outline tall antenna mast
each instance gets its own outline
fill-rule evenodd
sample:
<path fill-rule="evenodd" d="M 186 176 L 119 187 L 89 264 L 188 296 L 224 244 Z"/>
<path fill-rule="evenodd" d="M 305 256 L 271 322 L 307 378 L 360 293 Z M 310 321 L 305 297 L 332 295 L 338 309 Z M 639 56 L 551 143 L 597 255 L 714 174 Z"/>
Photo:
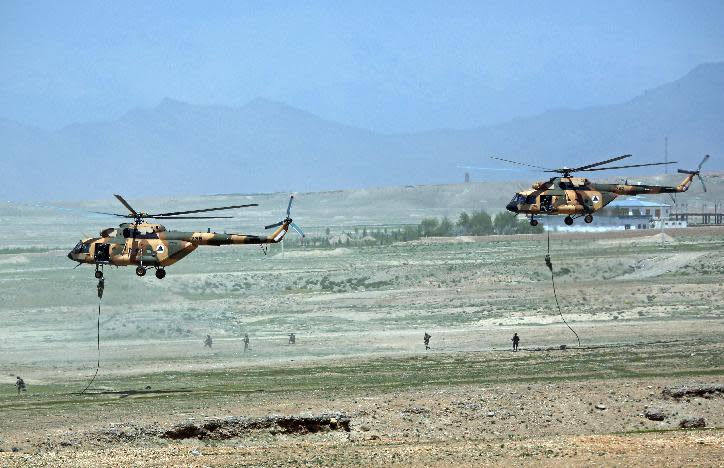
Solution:
<path fill-rule="evenodd" d="M 665 137 L 665 163 L 668 163 L 668 137 Z M 666 165 L 665 168 L 665 173 L 668 174 L 668 165 Z"/>

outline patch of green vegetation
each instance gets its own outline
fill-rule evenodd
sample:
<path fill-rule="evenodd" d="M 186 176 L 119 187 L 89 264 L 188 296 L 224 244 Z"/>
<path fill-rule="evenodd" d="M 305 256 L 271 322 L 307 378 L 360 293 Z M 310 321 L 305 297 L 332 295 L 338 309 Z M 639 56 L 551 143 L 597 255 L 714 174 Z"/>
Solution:
<path fill-rule="evenodd" d="M 611 433 L 617 435 L 642 435 L 654 433 L 670 433 L 698 431 L 700 432 L 707 431 L 719 431 L 724 429 L 723 427 L 707 427 L 703 428 L 679 428 L 657 429 L 640 429 L 628 431 L 616 432 Z"/>
<path fill-rule="evenodd" d="M 0 410 L 41 411 L 57 407 L 97 407 L 101 405 L 133 405 L 135 410 L 141 410 L 144 405 L 158 405 L 167 402 L 226 397 L 254 392 L 288 393 L 292 399 L 295 394 L 313 391 L 332 395 L 340 392 L 365 393 L 372 389 L 383 391 L 431 386 L 445 386 L 467 384 L 497 384 L 507 382 L 554 382 L 663 377 L 724 376 L 724 364 L 719 356 L 721 350 L 715 346 L 708 348 L 685 345 L 675 352 L 667 346 L 631 350 L 625 348 L 511 353 L 507 355 L 484 353 L 452 353 L 334 362 L 314 362 L 307 364 L 179 372 L 175 371 L 100 379 L 93 388 L 114 388 L 115 394 L 92 394 L 81 397 L 73 394 L 83 387 L 81 381 L 71 381 L 60 384 L 31 385 L 27 395 L 19 398 L 11 394 L 0 395 Z M 122 398 L 123 389 L 143 389 L 149 385 L 154 391 Z M 681 362 L 687 362 L 687 369 L 680 368 Z"/>

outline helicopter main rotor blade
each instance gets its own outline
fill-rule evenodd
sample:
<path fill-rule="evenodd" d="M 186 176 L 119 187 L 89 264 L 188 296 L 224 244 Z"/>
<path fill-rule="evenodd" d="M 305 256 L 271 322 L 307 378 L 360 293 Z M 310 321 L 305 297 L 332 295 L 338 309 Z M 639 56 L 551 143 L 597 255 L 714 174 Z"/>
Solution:
<path fill-rule="evenodd" d="M 113 194 L 129 211 L 134 218 L 139 216 L 138 215 L 138 214 L 122 196 L 117 194 Z"/>
<path fill-rule="evenodd" d="M 594 163 L 579 167 L 570 169 L 567 170 L 570 172 L 575 172 L 588 169 L 594 167 L 606 164 L 617 161 L 623 159 L 631 157 L 633 155 L 628 154 L 609 159 L 604 161 Z"/>
<path fill-rule="evenodd" d="M 488 167 L 466 166 L 456 166 L 457 168 L 462 169 L 472 170 L 491 171 L 498 171 L 519 172 L 535 172 L 531 169 L 513 168 L 498 168 Z"/>
<path fill-rule="evenodd" d="M 616 166 L 600 168 L 583 169 L 579 169 L 571 170 L 576 172 L 581 171 L 599 171 L 615 169 L 630 168 L 635 167 L 654 166 L 661 165 L 676 164 L 676 160 L 671 162 L 651 163 L 634 165 Z"/>
<path fill-rule="evenodd" d="M 225 218 L 229 219 L 234 217 L 232 216 L 145 216 L 146 219 L 220 219 Z"/>
<path fill-rule="evenodd" d="M 494 159 L 502 161 L 513 164 L 530 167 L 547 171 L 550 169 L 542 167 L 514 161 L 496 157 L 490 156 L 491 159 Z"/>
<path fill-rule="evenodd" d="M 134 216 L 130 214 L 120 214 L 103 212 L 91 211 L 91 213 L 98 214 L 113 216 L 128 218 L 133 218 Z"/>
<path fill-rule="evenodd" d="M 173 216 L 177 215 L 197 213 L 215 211 L 231 209 L 258 206 L 255 202 L 251 204 L 237 205 L 226 206 L 222 207 L 193 210 L 163 213 L 160 213 L 148 215 L 145 217 L 152 217 Z"/>

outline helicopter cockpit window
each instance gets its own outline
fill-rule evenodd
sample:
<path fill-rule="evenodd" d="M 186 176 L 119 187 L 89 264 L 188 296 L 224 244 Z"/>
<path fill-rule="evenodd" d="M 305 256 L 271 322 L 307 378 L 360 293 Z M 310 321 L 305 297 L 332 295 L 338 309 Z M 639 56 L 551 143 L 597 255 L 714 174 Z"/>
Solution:
<path fill-rule="evenodd" d="M 537 203 L 537 197 L 534 195 L 530 195 L 526 197 L 525 198 L 525 203 L 528 204 L 533 204 Z"/>
<path fill-rule="evenodd" d="M 74 252 L 79 253 L 89 253 L 90 249 L 90 244 L 88 243 L 79 243 L 74 250 Z M 75 250 L 78 249 L 77 251 Z"/>
<path fill-rule="evenodd" d="M 81 252 L 81 250 L 83 246 L 82 242 L 78 242 L 75 246 L 72 251 L 73 253 L 77 253 Z"/>
<path fill-rule="evenodd" d="M 526 198 L 525 196 L 518 193 L 512 198 L 511 203 L 518 205 L 516 204 L 526 203 Z"/>

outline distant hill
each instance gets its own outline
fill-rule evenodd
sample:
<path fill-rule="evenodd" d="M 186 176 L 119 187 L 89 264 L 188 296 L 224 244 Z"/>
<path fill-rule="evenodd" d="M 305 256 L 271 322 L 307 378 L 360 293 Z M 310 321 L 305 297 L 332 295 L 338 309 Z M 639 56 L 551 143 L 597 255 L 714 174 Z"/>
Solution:
<path fill-rule="evenodd" d="M 395 229 L 407 224 L 417 225 L 425 218 L 446 216 L 453 221 L 457 220 L 460 213 L 484 210 L 493 215 L 504 211 L 505 205 L 519 189 L 529 187 L 532 180 L 521 181 L 475 182 L 467 184 L 425 185 L 298 193 L 292 211 L 293 218 L 311 236 L 325 235 L 327 228 L 334 234 L 349 232 L 360 226 Z M 79 200 L 53 204 L 67 207 L 60 209 L 43 204 L 21 203 L 0 203 L 0 248 L 15 248 L 72 246 L 82 234 L 88 236 L 106 227 L 116 226 L 122 219 L 96 214 L 91 212 L 125 213 L 123 206 L 109 194 L 96 200 Z M 244 203 L 258 203 L 258 207 L 225 211 L 230 219 L 163 221 L 167 227 L 182 230 L 195 230 L 209 227 L 220 232 L 264 233 L 263 226 L 282 219 L 290 193 L 267 193 L 263 194 L 235 194 L 173 197 L 157 196 L 142 198 L 128 195 L 127 199 L 135 209 L 148 212 L 162 212 L 205 208 Z M 676 196 L 680 209 L 713 211 L 713 201 L 718 201 L 720 213 L 724 199 L 724 172 L 707 174 L 706 183 L 709 191 L 704 194 L 698 181 L 686 194 Z M 680 174 L 632 179 L 631 182 L 671 185 L 681 180 Z M 645 197 L 649 200 L 672 203 L 668 195 Z"/>
<path fill-rule="evenodd" d="M 713 156 L 707 169 L 724 169 L 724 62 L 699 66 L 684 77 L 621 104 L 573 110 L 562 109 L 497 125 L 466 130 L 442 130 L 420 133 L 385 135 L 333 122 L 277 102 L 258 98 L 239 108 L 190 104 L 166 99 L 153 109 L 134 109 L 115 121 L 78 124 L 55 131 L 40 130 L 0 119 L 0 137 L 4 145 L 0 166 L 0 196 L 7 200 L 85 199 L 106 197 L 115 192 L 135 196 L 244 192 L 310 191 L 417 184 L 451 183 L 463 179 L 459 164 L 493 165 L 486 156 L 497 155 L 549 167 L 589 162 L 624 153 L 632 153 L 636 163 L 663 160 L 664 136 L 669 137 L 669 155 L 684 167 L 694 167 L 706 152 Z M 475 176 L 510 180 L 511 174 L 492 172 Z M 531 174 L 530 179 L 540 179 L 542 175 Z"/>

